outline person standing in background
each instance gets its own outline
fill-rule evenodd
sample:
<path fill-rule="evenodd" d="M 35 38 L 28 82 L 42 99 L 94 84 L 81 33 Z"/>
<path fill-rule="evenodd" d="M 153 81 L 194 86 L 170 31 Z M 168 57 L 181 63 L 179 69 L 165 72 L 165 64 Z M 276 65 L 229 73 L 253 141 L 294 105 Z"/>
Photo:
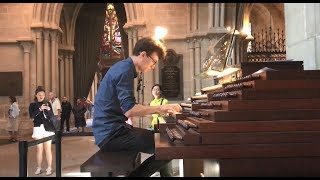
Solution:
<path fill-rule="evenodd" d="M 59 98 L 57 98 L 54 92 L 49 92 L 49 101 L 51 104 L 53 113 L 55 118 L 54 119 L 55 122 L 54 123 L 55 126 L 57 131 L 60 131 L 61 123 L 61 118 L 58 116 L 60 116 L 61 108 L 61 104 Z"/>
<path fill-rule="evenodd" d="M 29 104 L 29 114 L 31 119 L 33 119 L 33 126 L 34 124 L 32 138 L 36 139 L 36 140 L 51 136 L 56 134 L 54 132 L 46 131 L 43 124 L 43 119 L 54 116 L 53 113 L 52 109 L 51 104 L 46 101 L 45 98 L 45 90 L 42 86 L 38 86 L 36 90 L 35 91 L 35 101 Z M 47 167 L 46 171 L 46 175 L 51 175 L 52 173 L 52 159 L 51 140 L 47 141 L 36 145 L 37 149 L 36 155 L 37 163 L 37 167 L 35 173 L 37 175 L 42 173 L 42 169 L 43 149 L 45 152 L 46 158 L 48 167 Z"/>
<path fill-rule="evenodd" d="M 62 111 L 61 112 L 61 130 L 63 133 L 64 129 L 64 122 L 66 122 L 66 132 L 69 132 L 70 130 L 70 117 L 72 109 L 72 106 L 70 102 L 68 100 L 67 102 L 67 97 L 63 97 L 62 99 L 61 106 Z"/>
<path fill-rule="evenodd" d="M 10 95 L 9 100 L 11 104 L 8 111 L 8 117 L 7 129 L 5 129 L 9 132 L 10 136 L 10 140 L 8 141 L 15 142 L 17 141 L 18 121 L 17 118 L 18 118 L 20 110 L 15 96 L 11 96 Z"/>
<path fill-rule="evenodd" d="M 158 106 L 167 104 L 170 102 L 165 98 L 163 97 L 162 93 L 162 89 L 160 85 L 161 84 L 156 84 L 152 86 L 151 91 L 152 94 L 154 98 L 150 103 L 150 106 Z M 173 175 L 172 162 L 171 160 L 166 166 L 164 166 L 159 170 L 161 178 L 162 177 L 169 177 Z M 153 119 L 152 120 L 150 129 L 154 131 L 154 132 L 158 132 L 159 128 L 159 117 L 161 117 L 161 115 L 159 114 L 152 114 Z"/>
<path fill-rule="evenodd" d="M 90 99 L 87 99 L 87 119 L 92 119 L 93 117 L 93 110 L 94 106 Z"/>
<path fill-rule="evenodd" d="M 86 131 L 85 130 L 86 124 L 85 113 L 87 110 L 84 106 L 80 99 L 78 97 L 76 105 L 74 105 L 73 110 L 73 112 L 75 120 L 75 127 L 76 127 L 78 132 L 80 132 L 80 127 L 82 128 L 82 132 Z"/>
<path fill-rule="evenodd" d="M 162 95 L 162 89 L 160 85 L 159 84 L 155 84 L 151 89 L 151 92 L 154 98 L 150 103 L 150 106 L 157 106 L 161 105 L 168 104 L 169 101 L 165 98 Z M 159 118 L 162 115 L 156 114 L 152 114 L 153 119 L 152 120 L 151 125 L 151 129 L 156 130 L 158 130 Z"/>

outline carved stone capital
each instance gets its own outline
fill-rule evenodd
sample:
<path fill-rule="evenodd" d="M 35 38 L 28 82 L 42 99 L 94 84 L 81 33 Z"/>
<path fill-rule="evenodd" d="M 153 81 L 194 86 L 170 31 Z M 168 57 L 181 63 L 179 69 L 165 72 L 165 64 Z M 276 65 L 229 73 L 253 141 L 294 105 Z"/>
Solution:
<path fill-rule="evenodd" d="M 36 37 L 36 39 L 41 39 L 42 38 L 43 28 L 35 28 L 34 30 Z"/>
<path fill-rule="evenodd" d="M 49 40 L 50 37 L 49 36 L 50 32 L 48 30 L 44 30 L 43 32 L 43 36 L 45 40 Z"/>
<path fill-rule="evenodd" d="M 50 32 L 50 36 L 52 41 L 56 41 L 58 37 L 58 35 L 59 35 L 57 30 L 51 30 Z"/>
<path fill-rule="evenodd" d="M 191 41 L 187 44 L 189 45 L 189 49 L 195 48 L 194 47 L 194 41 Z"/>
<path fill-rule="evenodd" d="M 33 42 L 31 41 L 19 41 L 20 44 L 23 48 L 24 53 L 30 53 L 30 52 L 32 45 Z"/>
<path fill-rule="evenodd" d="M 195 48 L 200 48 L 201 46 L 201 39 L 197 41 L 195 41 Z"/>

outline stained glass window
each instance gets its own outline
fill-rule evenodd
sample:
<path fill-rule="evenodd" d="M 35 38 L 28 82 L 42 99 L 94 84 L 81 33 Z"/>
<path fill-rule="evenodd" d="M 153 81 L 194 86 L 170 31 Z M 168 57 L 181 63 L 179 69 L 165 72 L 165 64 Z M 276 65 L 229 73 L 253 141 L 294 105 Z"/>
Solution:
<path fill-rule="evenodd" d="M 102 39 L 102 43 L 100 49 L 100 55 L 103 57 L 121 57 L 122 50 L 121 47 L 121 38 L 120 31 L 116 14 L 113 3 L 107 3 L 106 18 L 105 17 L 104 31 Z"/>

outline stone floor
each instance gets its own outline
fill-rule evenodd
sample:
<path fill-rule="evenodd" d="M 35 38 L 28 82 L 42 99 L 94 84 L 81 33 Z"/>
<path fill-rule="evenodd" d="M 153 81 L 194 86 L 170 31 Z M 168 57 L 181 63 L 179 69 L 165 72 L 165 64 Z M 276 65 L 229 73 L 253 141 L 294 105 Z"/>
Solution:
<path fill-rule="evenodd" d="M 98 151 L 98 147 L 94 143 L 94 136 L 80 136 L 74 137 L 63 137 L 61 144 L 62 144 L 62 177 L 88 177 L 91 175 L 88 173 L 80 173 L 80 165 L 84 162 L 93 154 Z M 18 144 L 17 142 L 13 143 L 8 141 L 8 137 L 0 137 L 0 177 L 19 177 L 19 157 Z M 28 156 L 27 160 L 28 172 L 28 177 L 46 177 L 45 172 L 39 175 L 35 175 L 34 173 L 36 169 L 36 146 L 28 147 Z M 179 176 L 179 160 L 173 160 L 173 166 L 174 176 Z M 52 145 L 53 161 L 53 173 L 50 177 L 55 177 L 55 145 Z M 43 169 L 46 169 L 46 164 L 45 155 L 43 157 Z M 18 137 L 30 141 L 34 140 L 30 137 Z M 142 154 L 142 161 L 150 155 L 148 154 Z M 152 177 L 159 177 L 159 173 L 155 173 Z M 88 125 L 90 126 L 90 121 Z"/>
<path fill-rule="evenodd" d="M 64 137 L 62 140 L 62 177 L 88 177 L 91 175 L 88 173 L 80 173 L 80 165 L 99 149 L 94 144 L 94 138 L 91 136 L 79 136 L 77 137 Z M 19 164 L 18 143 L 9 143 L 7 139 L 0 139 L 1 144 L 0 147 L 0 177 L 19 177 Z M 33 175 L 36 168 L 36 156 L 35 158 L 36 151 L 36 147 L 34 146 L 28 148 L 28 158 L 27 162 L 28 170 L 28 177 L 46 177 L 45 173 L 38 175 Z M 179 176 L 178 160 L 173 160 L 173 164 L 174 176 Z M 52 145 L 53 159 L 53 173 L 50 177 L 55 177 L 55 145 Z M 148 154 L 142 154 L 142 161 L 149 156 Z M 46 166 L 45 156 L 44 155 L 43 162 L 43 170 Z M 155 173 L 152 177 L 159 177 L 159 173 Z"/>

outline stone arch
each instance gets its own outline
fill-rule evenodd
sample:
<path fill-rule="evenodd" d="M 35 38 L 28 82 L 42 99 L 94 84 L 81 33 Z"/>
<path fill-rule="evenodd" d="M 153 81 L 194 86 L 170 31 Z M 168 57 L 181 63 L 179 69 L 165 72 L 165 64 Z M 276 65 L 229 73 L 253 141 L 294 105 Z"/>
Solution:
<path fill-rule="evenodd" d="M 256 24 L 255 25 L 260 27 L 261 28 L 269 27 L 270 26 L 273 28 L 281 27 L 284 28 L 284 12 L 283 14 L 284 9 L 279 7 L 284 4 L 279 2 L 277 6 L 275 3 L 254 3 L 253 7 L 251 8 L 250 15 L 250 20 L 252 20 L 252 24 Z M 255 29 L 258 30 L 259 32 L 259 29 Z"/>
<path fill-rule="evenodd" d="M 56 30 L 56 29 L 61 31 L 60 24 L 60 20 L 64 4 L 65 3 L 35 3 L 33 12 L 32 23 L 31 28 L 47 28 L 51 29 Z M 63 39 L 67 43 L 62 45 L 66 47 L 71 50 L 74 49 L 74 38 L 76 21 L 80 10 L 84 3 L 77 3 L 75 8 L 70 18 L 62 17 L 65 21 L 65 32 L 61 34 Z M 141 3 L 135 4 L 137 3 L 124 3 L 125 9 L 127 16 L 127 24 L 134 24 L 140 20 L 144 18 L 143 10 L 143 6 Z"/>
<path fill-rule="evenodd" d="M 72 46 L 73 48 L 74 46 L 74 37 L 75 35 L 76 21 L 81 8 L 83 5 L 83 3 L 78 3 L 76 6 L 71 19 L 70 26 L 69 35 L 67 41 L 68 45 Z"/>
<path fill-rule="evenodd" d="M 53 30 L 59 29 L 59 24 L 61 12 L 62 11 L 63 3 L 35 3 L 34 6 L 32 21 L 31 27 L 34 28 L 44 28 L 55 29 Z"/>
<path fill-rule="evenodd" d="M 129 23 L 133 23 L 138 21 L 138 19 L 143 19 L 144 15 L 143 6 L 141 3 L 124 3 L 125 9 L 127 16 L 127 22 Z"/>

